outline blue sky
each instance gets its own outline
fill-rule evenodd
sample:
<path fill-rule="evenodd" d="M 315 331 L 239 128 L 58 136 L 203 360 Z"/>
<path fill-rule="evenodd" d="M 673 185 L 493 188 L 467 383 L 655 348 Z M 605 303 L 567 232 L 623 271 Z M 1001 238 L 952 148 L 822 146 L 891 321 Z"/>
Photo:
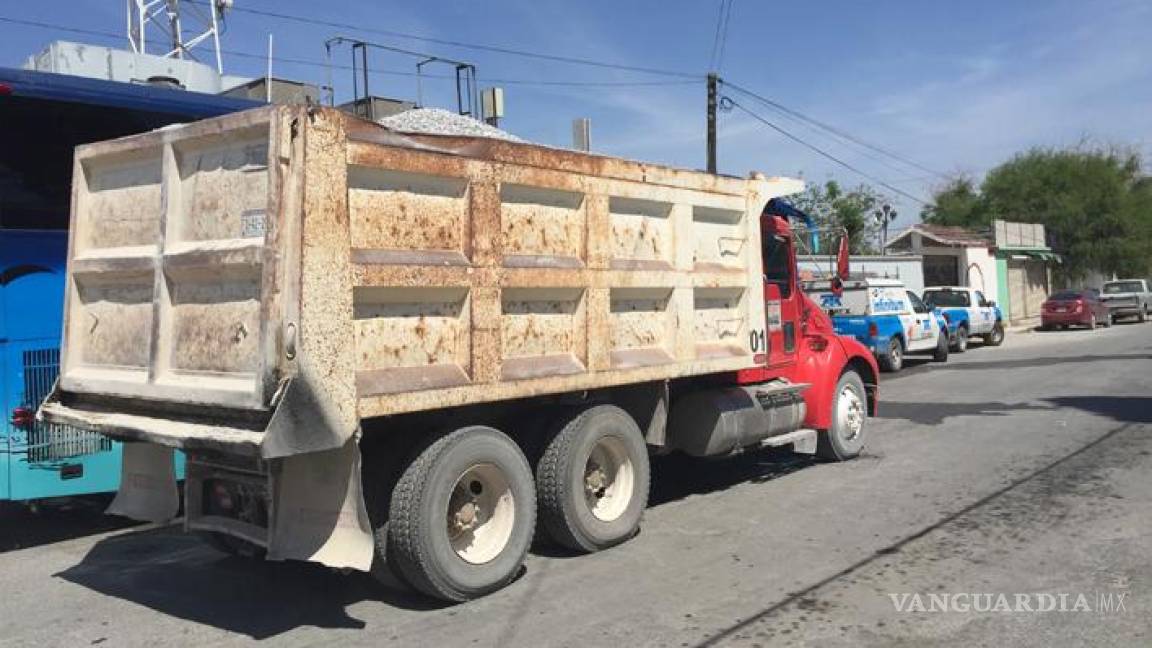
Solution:
<path fill-rule="evenodd" d="M 734 0 L 721 76 L 942 173 L 979 175 L 1015 152 L 1036 145 L 1066 146 L 1083 142 L 1135 146 L 1147 159 L 1152 152 L 1152 2 L 1133 0 L 1064 1 L 859 1 L 791 2 Z M 373 1 L 236 0 L 236 6 L 313 17 L 397 32 L 702 74 L 708 69 L 719 1 L 542 0 L 408 3 Z M 505 83 L 507 116 L 502 125 L 522 137 L 554 145 L 568 145 L 572 117 L 591 117 L 594 149 L 599 152 L 696 168 L 704 166 L 703 81 L 670 85 L 565 87 Z M 665 77 L 540 61 L 361 32 L 301 24 L 236 12 L 229 17 L 224 49 L 262 54 L 271 31 L 277 56 L 323 61 L 325 38 L 341 33 L 476 63 L 481 79 L 625 83 L 676 80 Z M 833 177 L 851 185 L 863 179 L 772 131 L 738 111 L 720 115 L 720 171 L 742 175 L 755 168 L 771 175 L 801 175 L 816 182 Z M 844 160 L 916 196 L 927 198 L 940 177 L 889 160 L 885 163 L 732 94 L 741 103 Z M 115 33 L 124 31 L 123 0 L 72 0 L 62 3 L 3 3 L 0 16 Z M 16 66 L 56 38 L 113 44 L 117 41 L 1 24 L 0 65 Z M 410 77 L 381 75 L 372 81 L 376 94 L 414 98 L 416 85 Z M 275 63 L 276 75 L 322 83 L 327 75 L 320 67 Z M 263 75 L 263 61 L 226 55 L 226 72 L 243 75 Z M 410 73 L 415 60 L 384 56 L 372 62 L 374 68 Z M 444 80 L 428 82 L 431 100 L 448 107 L 449 86 Z M 910 199 L 895 198 L 904 225 L 920 210 Z M 350 92 L 350 71 L 335 70 L 340 100 Z"/>

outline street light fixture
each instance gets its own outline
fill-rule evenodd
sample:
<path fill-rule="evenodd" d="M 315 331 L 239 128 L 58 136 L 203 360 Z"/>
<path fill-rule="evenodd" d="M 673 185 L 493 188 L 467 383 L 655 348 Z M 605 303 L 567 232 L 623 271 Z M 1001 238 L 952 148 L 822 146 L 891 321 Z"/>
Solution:
<path fill-rule="evenodd" d="M 881 254 L 885 253 L 888 235 L 888 225 L 897 218 L 897 211 L 888 204 L 884 204 L 881 208 L 875 211 L 873 215 L 874 220 L 881 229 Z"/>

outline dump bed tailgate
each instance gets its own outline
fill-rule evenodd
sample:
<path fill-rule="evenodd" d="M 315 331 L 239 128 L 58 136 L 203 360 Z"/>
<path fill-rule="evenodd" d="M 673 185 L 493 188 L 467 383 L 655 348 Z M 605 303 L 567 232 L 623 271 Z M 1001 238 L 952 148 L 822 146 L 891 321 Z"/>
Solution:
<path fill-rule="evenodd" d="M 285 112 L 255 111 L 231 118 L 225 131 L 217 120 L 162 130 L 140 136 L 80 147 L 75 160 L 71 243 L 65 319 L 65 349 L 59 385 L 65 392 L 252 410 L 266 408 L 276 384 L 275 368 L 270 361 L 280 343 L 280 257 L 276 249 L 281 232 L 279 214 L 285 197 L 280 166 L 287 163 L 289 144 L 280 145 Z"/>

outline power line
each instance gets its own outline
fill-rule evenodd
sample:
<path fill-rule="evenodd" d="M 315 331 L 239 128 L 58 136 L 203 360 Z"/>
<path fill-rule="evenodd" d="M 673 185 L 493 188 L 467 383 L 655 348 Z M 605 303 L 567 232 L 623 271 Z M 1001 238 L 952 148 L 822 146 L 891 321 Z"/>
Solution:
<path fill-rule="evenodd" d="M 720 32 L 719 47 L 717 57 L 713 65 L 712 69 L 718 72 L 722 68 L 728 33 L 728 29 L 733 5 L 735 0 L 727 0 L 726 7 L 723 14 L 723 24 Z"/>
<path fill-rule="evenodd" d="M 924 206 L 928 206 L 927 202 L 905 191 L 900 189 L 877 177 L 839 158 L 795 135 L 728 97 L 725 97 L 725 103 L 740 110 L 765 125 L 795 142 L 800 144 L 826 158 L 861 176 L 866 178 L 895 193 Z"/>
<path fill-rule="evenodd" d="M 280 20 L 329 27 L 344 30 L 378 34 L 391 37 L 514 56 L 571 64 L 676 77 L 701 79 L 703 74 L 641 66 L 629 65 L 583 58 L 549 54 L 482 44 L 423 36 L 391 30 L 387 30 L 278 12 L 242 7 L 233 7 L 231 11 Z"/>
<path fill-rule="evenodd" d="M 709 60 L 709 71 L 717 71 L 717 59 L 720 48 L 721 41 L 725 32 L 726 22 L 725 18 L 729 0 L 720 0 L 719 5 L 713 44 Z"/>
<path fill-rule="evenodd" d="M 852 142 L 818 127 L 809 122 L 771 106 L 765 106 L 779 116 L 817 136 L 833 144 L 847 147 L 853 153 L 873 161 L 886 168 L 903 176 L 908 174 L 910 170 L 908 166 L 899 164 L 886 156 L 880 155 L 865 147 L 853 146 Z M 924 176 L 929 179 L 937 176 Z"/>
<path fill-rule="evenodd" d="M 30 27 L 41 28 L 70 33 L 109 38 L 122 39 L 125 35 L 88 29 L 70 27 L 35 21 L 4 17 L 0 17 L 0 22 Z"/>
<path fill-rule="evenodd" d="M 926 166 L 881 146 L 870 143 L 843 130 L 811 117 L 729 81 L 723 81 L 724 85 L 765 105 L 829 132 L 843 139 L 886 156 L 918 170 L 928 173 L 945 180 L 949 179 L 947 175 Z"/>
<path fill-rule="evenodd" d="M 699 80 L 637 81 L 566 81 L 492 78 L 484 80 L 490 83 L 508 85 L 579 87 L 650 87 L 695 84 Z M 123 34 L 47 23 L 0 16 L 0 22 L 24 26 L 117 40 L 124 38 Z M 326 62 L 286 57 L 272 56 L 274 62 L 323 68 L 330 67 Z M 229 56 L 264 61 L 268 59 L 266 54 L 224 49 L 222 53 Z M 370 74 L 377 75 L 414 77 L 419 76 L 414 72 L 379 70 L 371 70 Z M 455 79 L 454 75 L 422 74 L 426 78 Z M 331 67 L 344 70 L 353 70 L 352 66 L 344 64 L 332 64 Z"/>

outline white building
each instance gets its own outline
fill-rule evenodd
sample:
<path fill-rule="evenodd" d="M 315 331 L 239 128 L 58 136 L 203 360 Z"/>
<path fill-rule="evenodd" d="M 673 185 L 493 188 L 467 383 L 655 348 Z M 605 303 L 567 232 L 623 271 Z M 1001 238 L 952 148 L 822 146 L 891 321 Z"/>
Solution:
<path fill-rule="evenodd" d="M 901 232 L 888 243 L 886 251 L 893 254 L 908 254 L 921 256 L 923 260 L 923 277 L 925 285 L 969 286 L 978 289 L 988 295 L 996 295 L 998 290 L 998 279 L 993 240 L 989 236 L 961 227 L 917 224 Z"/>

